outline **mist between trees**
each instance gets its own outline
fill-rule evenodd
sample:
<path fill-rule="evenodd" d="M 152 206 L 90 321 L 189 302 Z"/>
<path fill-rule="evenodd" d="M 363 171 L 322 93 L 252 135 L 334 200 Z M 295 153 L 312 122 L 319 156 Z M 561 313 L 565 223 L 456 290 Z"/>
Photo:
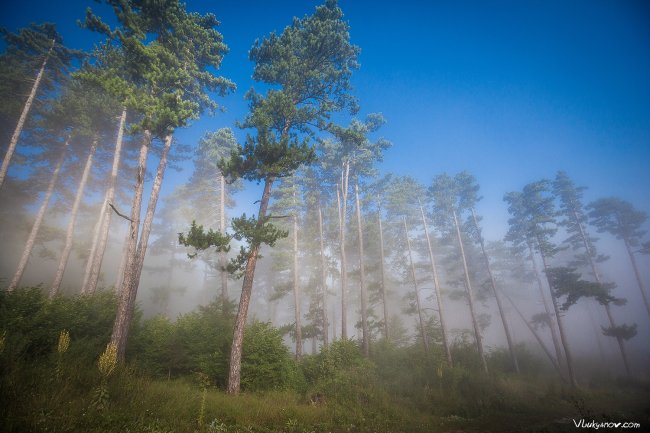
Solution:
<path fill-rule="evenodd" d="M 201 356 L 215 356 L 197 363 L 215 384 L 234 394 L 256 387 L 255 376 L 246 376 L 251 360 L 244 331 L 251 325 L 259 337 L 269 331 L 290 348 L 297 360 L 321 353 L 341 339 L 357 342 L 363 357 L 370 359 L 386 345 L 430 356 L 432 372 L 461 367 L 492 375 L 492 369 L 515 375 L 537 368 L 571 387 L 585 386 L 597 374 L 648 379 L 650 309 L 648 283 L 647 214 L 614 196 L 585 203 L 583 190 L 562 170 L 503 194 L 509 217 L 505 239 L 485 239 L 482 230 L 480 185 L 471 173 L 431 173 L 428 185 L 401 173 L 381 174 L 377 165 L 399 147 L 399 137 L 381 138 L 382 114 L 361 115 L 350 81 L 359 53 L 336 1 L 329 0 L 310 15 L 292 21 L 282 32 L 261 36 L 248 53 L 259 89 L 247 92 L 250 111 L 237 126 L 247 133 L 241 144 L 228 126 L 205 134 L 198 143 L 177 144 L 173 134 L 198 117 L 219 108 L 218 98 L 231 92 L 236 84 L 216 73 L 227 50 L 214 16 L 189 13 L 181 3 L 107 2 L 117 15 L 106 21 L 89 10 L 82 25 L 106 39 L 91 52 L 68 50 L 52 24 L 34 25 L 17 33 L 3 32 L 6 45 L 0 68 L 3 98 L 0 130 L 5 154 L 0 179 L 3 250 L 1 268 L 5 297 L 37 284 L 54 304 L 64 297 L 114 292 L 116 310 L 106 342 L 115 345 L 117 361 L 144 360 L 171 377 L 195 371 L 172 359 L 153 361 L 129 348 L 142 343 L 143 329 L 186 324 L 220 312 Z M 237 194 L 255 182 L 264 186 L 256 215 L 235 215 Z M 190 179 L 160 198 L 165 171 L 189 158 L 194 162 Z M 12 324 L 3 319 L 2 330 L 12 342 Z M 137 343 L 128 343 L 133 328 Z"/>

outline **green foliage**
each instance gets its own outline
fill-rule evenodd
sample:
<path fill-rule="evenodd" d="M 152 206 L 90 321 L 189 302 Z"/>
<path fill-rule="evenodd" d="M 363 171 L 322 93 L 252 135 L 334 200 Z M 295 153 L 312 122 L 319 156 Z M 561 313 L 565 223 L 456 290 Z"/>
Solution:
<path fill-rule="evenodd" d="M 602 326 L 603 335 L 618 338 L 620 338 L 624 340 L 628 340 L 636 336 L 637 332 L 637 324 L 629 325 L 625 324 L 613 327 L 611 326 L 606 328 Z"/>
<path fill-rule="evenodd" d="M 562 267 L 554 267 L 546 270 L 549 283 L 554 294 L 558 298 L 566 297 L 561 307 L 565 312 L 582 297 L 589 297 L 593 298 L 602 305 L 617 301 L 617 299 L 609 294 L 611 288 L 606 285 L 580 279 L 581 275 L 574 268 Z"/>
<path fill-rule="evenodd" d="M 645 212 L 638 210 L 630 203 L 614 197 L 610 197 L 593 201 L 587 207 L 590 223 L 596 227 L 599 233 L 605 232 L 609 233 L 633 246 L 639 245 L 641 237 L 645 235 L 646 231 L 641 228 L 647 219 L 647 215 Z"/>
<path fill-rule="evenodd" d="M 246 328 L 244 335 L 241 371 L 241 385 L 243 389 L 248 391 L 277 389 L 299 389 L 303 380 L 292 358 L 291 354 L 282 341 L 282 336 L 279 330 L 268 323 L 255 322 Z"/>
<path fill-rule="evenodd" d="M 230 236 L 221 233 L 210 229 L 206 232 L 201 224 L 197 226 L 196 221 L 192 221 L 190 229 L 187 235 L 179 232 L 178 237 L 179 243 L 187 247 L 193 247 L 198 251 L 203 251 L 211 247 L 216 247 L 216 252 L 228 252 L 230 248 L 229 246 Z M 188 253 L 188 258 L 193 258 L 197 256 L 198 252 Z"/>

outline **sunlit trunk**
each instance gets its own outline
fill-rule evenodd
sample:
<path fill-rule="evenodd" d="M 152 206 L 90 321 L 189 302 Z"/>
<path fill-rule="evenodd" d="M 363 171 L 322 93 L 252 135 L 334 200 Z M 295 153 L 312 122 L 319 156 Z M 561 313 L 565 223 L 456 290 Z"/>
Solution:
<path fill-rule="evenodd" d="M 439 318 L 447 361 L 450 366 L 453 365 L 452 356 L 449 341 L 448 332 L 445 320 L 445 312 L 441 292 L 437 269 L 431 241 L 428 229 L 428 226 L 422 205 L 420 203 L 420 210 L 426 238 L 431 267 L 432 275 L 438 308 Z"/>
<path fill-rule="evenodd" d="M 50 47 L 45 57 L 37 75 L 27 100 L 26 101 L 22 112 L 10 141 L 8 148 L 0 168 L 0 188 L 2 187 L 8 171 L 9 166 L 17 145 L 21 133 L 39 87 L 50 55 L 54 46 L 55 40 L 53 39 Z"/>
<path fill-rule="evenodd" d="M 66 234 L 65 243 L 61 256 L 54 280 L 49 292 L 49 298 L 52 299 L 58 294 L 63 277 L 73 245 L 73 237 L 77 214 L 80 205 L 91 168 L 94 155 L 96 151 L 98 143 L 98 137 L 94 136 L 91 146 L 82 174 L 74 202 L 70 212 L 70 218 Z"/>
<path fill-rule="evenodd" d="M 228 276 L 226 268 L 227 264 L 227 257 L 225 252 L 219 252 L 219 259 L 221 283 L 221 295 L 225 306 L 228 298 Z M 221 174 L 220 177 L 220 232 L 225 235 L 225 215 L 226 205 L 225 201 L 226 197 L 225 190 L 225 177 Z"/>
<path fill-rule="evenodd" d="M 381 214 L 381 209 L 378 213 L 378 226 L 379 230 L 380 252 L 380 264 L 381 278 L 380 282 L 381 286 L 381 292 L 383 308 L 384 324 L 384 337 L 386 341 L 389 341 L 389 318 L 387 309 L 386 290 L 385 260 L 384 242 L 382 221 Z"/>
<path fill-rule="evenodd" d="M 241 358 L 245 324 L 250 301 L 255 270 L 259 249 L 259 245 L 252 245 L 251 249 L 244 273 L 243 279 L 241 296 L 235 322 L 230 357 L 229 372 L 227 390 L 228 394 L 238 394 L 240 390 Z M 264 222 L 270 198 L 271 190 L 274 179 L 271 177 L 266 179 L 263 193 L 260 205 L 257 225 L 261 226 Z"/>
<path fill-rule="evenodd" d="M 560 338 L 567 362 L 567 366 L 570 382 L 573 387 L 577 387 L 577 382 L 575 374 L 571 352 L 564 326 L 560 313 L 557 299 L 549 282 L 549 287 L 553 306 L 557 321 Z M 540 249 L 540 253 L 542 260 L 544 269 L 547 274 L 547 281 L 548 279 L 548 268 L 545 255 Z"/>
<path fill-rule="evenodd" d="M 368 299 L 365 280 L 364 255 L 362 222 L 361 215 L 359 193 L 358 182 L 355 185 L 355 195 L 356 211 L 358 230 L 359 265 L 360 279 L 361 312 L 362 324 L 363 350 L 366 357 L 369 357 L 369 343 L 370 337 L 367 317 Z"/>
<path fill-rule="evenodd" d="M 321 264 L 320 262 L 321 280 L 322 302 L 321 310 L 323 327 L 323 347 L 327 349 L 329 342 L 329 332 L 327 308 L 327 263 L 325 255 L 322 210 L 319 204 L 318 211 L 319 237 L 320 243 L 320 256 Z"/>
<path fill-rule="evenodd" d="M 337 186 L 337 197 L 339 221 L 340 266 L 341 296 L 341 336 L 343 340 L 347 339 L 347 305 L 346 301 L 347 283 L 347 263 L 345 247 L 345 227 L 347 211 L 348 177 L 349 179 L 349 162 L 345 161 L 341 176 L 340 191 Z"/>
<path fill-rule="evenodd" d="M 453 218 L 460 250 L 464 272 L 465 280 L 465 284 L 467 291 L 467 297 L 469 305 L 471 317 L 473 325 L 475 337 L 479 355 L 482 363 L 483 368 L 486 373 L 488 372 L 488 368 L 483 348 L 482 340 L 474 305 L 473 291 L 472 288 L 465 254 L 458 219 L 455 210 L 453 210 Z"/>
<path fill-rule="evenodd" d="M 420 300 L 419 292 L 416 275 L 414 262 L 413 262 L 411 246 L 407 224 L 405 216 L 403 219 L 405 233 L 405 237 L 407 242 L 407 247 L 410 265 L 411 273 L 413 281 L 415 298 L 418 317 L 419 321 L 420 331 L 422 337 L 424 350 L 428 355 L 429 351 L 429 344 L 427 336 L 426 331 Z"/>
<path fill-rule="evenodd" d="M 129 289 L 134 276 L 133 273 L 134 264 L 137 258 L 137 247 L 141 207 L 145 179 L 147 156 L 151 140 L 151 135 L 150 131 L 146 130 L 141 144 L 136 177 L 135 191 L 132 204 L 128 237 L 127 248 L 125 259 L 124 269 L 122 273 L 122 280 L 118 290 L 118 304 L 117 311 L 111 338 L 111 343 L 116 344 L 118 360 L 123 361 L 125 355 L 126 341 L 128 337 L 128 332 L 130 324 L 129 320 L 130 314 L 128 313 L 131 303 L 131 292 Z"/>
<path fill-rule="evenodd" d="M 496 283 L 492 271 L 482 235 L 474 209 L 472 207 L 471 212 L 475 229 L 477 233 L 482 253 L 486 263 L 486 267 L 489 277 L 493 293 L 494 293 L 504 330 L 506 337 L 513 366 L 516 372 L 520 372 L 518 361 L 516 355 L 513 341 L 511 335 L 509 326 L 504 311 L 500 294 L 496 287 Z"/>
<path fill-rule="evenodd" d="M 107 243 L 112 213 L 113 212 L 109 205 L 114 203 L 115 191 L 121 156 L 127 110 L 124 106 L 119 120 L 118 132 L 112 165 L 111 174 L 104 205 L 104 211 L 103 220 L 100 225 L 100 233 L 95 251 L 88 259 L 89 271 L 87 281 L 83 284 L 82 293 L 93 294 L 96 290 Z"/>
<path fill-rule="evenodd" d="M 70 136 L 68 136 L 61 151 L 61 154 L 53 172 L 46 192 L 31 230 L 22 255 L 14 275 L 7 289 L 11 293 L 18 285 L 22 277 L 32 252 L 35 242 L 37 236 L 43 221 L 45 213 L 48 207 L 60 170 L 65 158 L 67 148 L 69 147 Z"/>
<path fill-rule="evenodd" d="M 100 239 L 102 228 L 105 221 L 106 211 L 108 207 L 107 203 L 108 191 L 107 190 L 101 203 L 99 216 L 94 228 L 91 247 L 87 259 L 83 280 L 81 287 L 81 293 L 82 295 L 87 293 L 89 279 L 92 271 L 92 267 Z"/>

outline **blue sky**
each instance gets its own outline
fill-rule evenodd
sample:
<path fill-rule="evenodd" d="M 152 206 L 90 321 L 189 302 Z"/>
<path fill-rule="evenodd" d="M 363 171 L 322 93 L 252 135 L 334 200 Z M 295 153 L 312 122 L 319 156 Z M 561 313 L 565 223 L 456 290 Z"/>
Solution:
<path fill-rule="evenodd" d="M 353 84 L 362 109 L 360 115 L 382 111 L 388 122 L 379 134 L 394 143 L 381 166 L 382 171 L 411 175 L 428 185 L 435 174 L 468 170 L 480 180 L 484 199 L 479 210 L 486 216 L 487 234 L 493 239 L 503 234 L 507 211 L 502 199 L 504 192 L 521 189 L 525 183 L 553 175 L 559 169 L 565 170 L 580 184 L 588 186 L 587 200 L 616 194 L 650 213 L 650 59 L 650 6 L 644 1 L 466 1 L 430 2 L 406 0 L 399 2 L 339 0 L 350 26 L 352 41 L 361 47 L 361 69 L 354 74 Z M 231 125 L 247 113 L 243 95 L 253 85 L 247 53 L 254 40 L 290 23 L 292 17 L 311 13 L 319 1 L 257 1 L 215 2 L 187 0 L 188 9 L 201 12 L 213 11 L 222 22 L 221 31 L 230 49 L 220 73 L 238 84 L 237 93 L 219 101 L 228 112 L 200 120 L 177 135 L 184 144 L 194 144 L 205 131 Z M 26 0 L 4 2 L 0 8 L 0 25 L 15 30 L 32 22 L 55 21 L 68 46 L 89 49 L 97 37 L 75 26 L 88 5 L 106 17 L 111 14 L 95 2 L 74 0 L 63 2 Z M 190 175 L 189 170 L 177 174 L 171 172 L 166 180 L 166 192 Z M 238 199 L 244 208 L 258 198 L 258 190 L 252 186 Z"/>

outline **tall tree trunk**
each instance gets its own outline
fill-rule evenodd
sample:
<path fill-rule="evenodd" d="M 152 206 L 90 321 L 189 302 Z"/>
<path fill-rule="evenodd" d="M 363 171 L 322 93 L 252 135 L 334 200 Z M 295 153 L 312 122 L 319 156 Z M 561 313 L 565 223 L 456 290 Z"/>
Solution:
<path fill-rule="evenodd" d="M 533 335 L 553 366 L 562 380 L 565 380 L 556 359 L 553 356 L 539 334 L 531 324 L 526 318 L 521 311 L 516 305 L 510 296 L 509 297 L 505 292 L 504 295 L 508 300 L 521 319 Z"/>
<path fill-rule="evenodd" d="M 381 278 L 380 282 L 381 286 L 381 292 L 383 308 L 384 324 L 384 337 L 386 341 L 389 341 L 389 318 L 387 309 L 386 290 L 385 260 L 384 242 L 382 221 L 381 214 L 381 210 L 379 210 L 378 215 L 379 238 L 380 244 L 380 264 Z"/>
<path fill-rule="evenodd" d="M 168 154 L 173 140 L 171 133 L 166 136 L 163 149 L 150 195 L 144 221 L 142 226 L 136 253 L 131 263 L 131 269 L 127 268 L 125 281 L 122 288 L 123 294 L 121 294 L 120 300 L 127 299 L 127 304 L 124 309 L 122 321 L 121 340 L 118 344 L 118 355 L 120 344 L 125 349 L 133 316 L 139 283 L 143 266 L 156 207 L 166 167 Z M 122 352 L 122 360 L 124 355 Z"/>
<path fill-rule="evenodd" d="M 477 347 L 484 371 L 488 374 L 488 368 L 483 348 L 482 340 L 474 307 L 473 291 L 472 288 L 465 254 L 458 219 L 455 210 L 453 210 L 453 218 L 460 250 L 464 272 L 465 279 L 465 283 L 467 290 L 469 307 L 473 325 Z"/>
<path fill-rule="evenodd" d="M 105 200 L 103 221 L 100 226 L 100 235 L 98 243 L 94 253 L 89 258 L 88 263 L 90 267 L 89 275 L 87 280 L 83 287 L 82 292 L 88 294 L 93 294 L 96 290 L 107 243 L 112 213 L 110 206 L 114 201 L 115 191 L 120 162 L 127 111 L 126 107 L 123 107 L 119 122 L 118 131 L 112 165 L 111 174 Z M 151 138 L 145 138 L 147 141 Z"/>
<path fill-rule="evenodd" d="M 599 285 L 603 284 L 596 266 L 589 243 L 587 239 L 587 235 L 577 212 L 574 209 L 573 214 L 574 220 L 578 226 L 580 235 L 589 261 L 592 272 L 596 281 Z M 616 338 L 624 365 L 628 376 L 632 375 L 625 349 L 625 343 L 621 336 L 617 336 Z M 616 324 L 612 314 L 609 303 L 605 303 L 604 306 L 611 328 L 616 328 Z M 597 340 L 599 344 L 600 349 L 600 340 Z"/>
<path fill-rule="evenodd" d="M 99 216 L 94 228 L 92 241 L 87 260 L 81 290 L 81 295 L 87 294 L 88 283 L 92 270 L 93 261 L 96 254 L 101 235 L 102 228 L 105 221 L 106 210 L 108 207 L 107 202 L 108 190 L 107 190 L 101 203 Z"/>
<path fill-rule="evenodd" d="M 227 257 L 225 252 L 219 252 L 219 259 L 221 283 L 221 295 L 225 306 L 228 298 L 228 276 L 226 267 L 227 265 Z M 225 235 L 225 213 L 226 205 L 225 201 L 226 197 L 225 190 L 225 177 L 221 174 L 220 177 L 220 232 Z"/>
<path fill-rule="evenodd" d="M 345 161 L 341 176 L 340 194 L 337 187 L 337 197 L 339 217 L 339 233 L 340 249 L 341 291 L 341 336 L 343 340 L 347 339 L 347 305 L 346 301 L 347 283 L 347 261 L 345 247 L 346 236 L 345 227 L 347 212 L 347 203 L 348 185 L 349 171 L 350 167 L 348 161 Z"/>
<path fill-rule="evenodd" d="M 431 241 L 428 229 L 428 226 L 422 204 L 420 203 L 421 216 L 426 237 L 431 267 L 432 275 L 438 308 L 439 317 L 441 328 L 444 348 L 449 366 L 453 366 L 452 356 L 449 342 L 448 331 L 446 325 L 444 309 L 439 280 L 436 264 Z"/>
<path fill-rule="evenodd" d="M 540 248 L 540 253 L 542 260 L 544 269 L 547 274 L 547 280 L 549 284 L 549 289 L 554 310 L 557 320 L 558 328 L 562 345 L 566 358 L 570 384 L 574 387 L 577 387 L 577 380 L 576 380 L 572 357 L 569 345 L 560 313 L 557 299 L 553 291 L 550 281 L 548 281 L 548 268 L 545 255 Z"/>
<path fill-rule="evenodd" d="M 540 296 L 543 302 L 544 308 L 549 321 L 548 325 L 550 332 L 556 355 L 556 359 L 560 368 L 562 368 L 563 363 L 561 361 L 563 355 L 557 334 L 556 327 L 555 314 L 551 312 L 544 290 L 542 280 L 540 275 L 532 246 L 530 242 L 527 242 L 531 262 L 535 275 Z"/>
<path fill-rule="evenodd" d="M 482 235 L 474 209 L 472 207 L 471 212 L 473 221 L 478 237 L 483 257 L 484 257 L 493 293 L 494 293 L 507 341 L 511 358 L 512 364 L 516 372 L 520 374 L 520 371 L 514 345 L 507 320 L 505 315 L 500 294 L 497 289 L 495 280 L 492 271 Z"/>
<path fill-rule="evenodd" d="M 407 248 L 408 252 L 411 271 L 414 287 L 415 298 L 421 334 L 425 351 L 428 355 L 429 351 L 429 344 L 428 339 L 426 333 L 426 329 L 422 312 L 416 275 L 415 268 L 413 260 L 408 228 L 407 226 L 406 217 L 404 216 L 403 221 L 405 233 L 405 237 L 407 242 Z"/>
<path fill-rule="evenodd" d="M 634 254 L 631 249 L 630 242 L 626 239 L 624 239 L 625 246 L 631 262 L 634 270 L 635 277 L 645 305 L 647 312 L 650 317 L 650 304 L 646 290 L 640 274 L 638 268 Z"/>
<path fill-rule="evenodd" d="M 53 172 L 46 192 L 31 230 L 22 255 L 15 273 L 7 289 L 11 293 L 18 285 L 22 277 L 30 257 L 39 231 L 51 198 L 60 170 L 65 158 L 66 153 L 70 140 L 70 136 L 68 136 L 61 151 L 61 154 Z"/>
<path fill-rule="evenodd" d="M 231 348 L 227 392 L 230 394 L 238 394 L 240 390 L 240 382 L 242 347 L 246 319 L 251 296 L 255 270 L 259 249 L 259 245 L 252 245 L 248 260 L 247 261 L 242 284 L 242 291 L 235 323 L 233 335 L 233 340 Z M 260 204 L 257 224 L 260 226 L 264 224 L 274 178 L 270 177 L 265 180 L 264 190 Z"/>
<path fill-rule="evenodd" d="M 360 279 L 361 312 L 362 324 L 363 348 L 365 356 L 368 357 L 370 353 L 369 346 L 370 335 L 367 317 L 368 302 L 368 298 L 365 281 L 364 256 L 362 223 L 360 207 L 360 203 L 358 183 L 355 183 L 355 197 L 358 232 L 359 263 Z"/>
<path fill-rule="evenodd" d="M 320 260 L 321 280 L 322 302 L 322 311 L 321 309 L 323 328 L 323 346 L 326 350 L 329 344 L 329 329 L 327 309 L 327 264 L 324 245 L 323 224 L 322 210 L 319 203 L 318 212 L 319 235 L 320 245 Z"/>
<path fill-rule="evenodd" d="M 55 40 L 53 39 L 50 47 L 45 57 L 37 75 L 29 95 L 10 141 L 7 151 L 0 168 L 0 189 L 2 186 L 7 174 L 10 163 L 14 153 L 25 122 L 30 110 L 39 87 L 50 55 L 54 47 Z"/>
<path fill-rule="evenodd" d="M 61 256 L 55 277 L 49 292 L 49 298 L 52 299 L 58 294 L 63 277 L 73 245 L 73 235 L 78 211 L 83 195 L 85 187 L 91 168 L 94 155 L 98 145 L 98 137 L 96 136 L 92 139 L 92 144 L 88 155 L 86 161 L 75 199 L 70 214 L 70 219 L 66 233 L 65 244 Z"/>
<path fill-rule="evenodd" d="M 301 314 L 300 301 L 300 295 L 298 267 L 298 226 L 297 215 L 294 213 L 292 217 L 293 221 L 293 288 L 295 311 L 295 322 L 296 344 L 296 358 L 299 359 L 302 357 L 302 349 L 303 345 L 302 340 Z M 295 204 L 295 189 L 293 195 Z"/>
<path fill-rule="evenodd" d="M 121 289 L 124 277 L 124 273 L 126 266 L 127 259 L 128 253 L 128 247 L 130 236 L 130 231 L 127 229 L 124 240 L 122 244 L 122 250 L 120 262 L 118 270 L 114 284 L 114 289 L 117 293 Z"/>
<path fill-rule="evenodd" d="M 111 338 L 111 343 L 115 344 L 117 349 L 117 359 L 124 362 L 126 343 L 128 336 L 129 321 L 130 298 L 131 294 L 129 288 L 134 277 L 133 272 L 134 264 L 137 259 L 137 247 L 141 208 L 146 170 L 147 155 L 151 141 L 151 131 L 145 130 L 143 139 L 141 144 L 136 177 L 135 190 L 132 204 L 126 254 L 124 255 L 125 259 L 124 270 L 122 274 L 122 279 L 119 290 L 119 295 L 117 311 Z"/>

